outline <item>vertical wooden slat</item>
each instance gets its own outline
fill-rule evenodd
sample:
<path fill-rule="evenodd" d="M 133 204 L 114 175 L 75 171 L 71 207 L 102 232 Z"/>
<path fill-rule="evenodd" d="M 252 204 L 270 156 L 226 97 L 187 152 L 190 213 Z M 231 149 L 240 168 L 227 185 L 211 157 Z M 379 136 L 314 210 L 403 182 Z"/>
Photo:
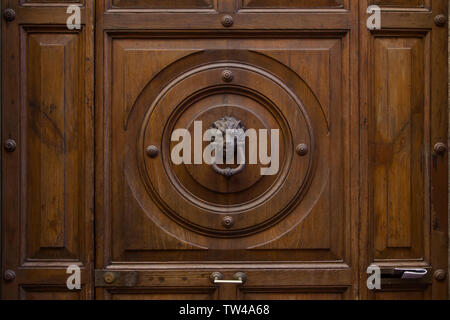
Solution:
<path fill-rule="evenodd" d="M 412 73 L 411 68 L 412 64 L 411 49 L 407 48 L 399 48 L 397 49 L 388 49 L 388 82 L 388 110 L 387 114 L 389 118 L 388 139 L 392 144 L 391 152 L 393 153 L 392 163 L 388 173 L 389 184 L 387 192 L 388 196 L 388 219 L 387 224 L 388 228 L 387 235 L 388 240 L 387 247 L 407 247 L 411 246 L 411 180 L 411 161 L 411 143 L 413 143 L 411 137 L 411 90 L 412 86 L 411 79 Z M 404 68 L 398 68 L 398 66 L 404 66 Z M 381 118 L 385 118 L 380 114 Z"/>
<path fill-rule="evenodd" d="M 67 85 L 64 80 L 64 73 L 65 59 L 64 46 L 58 45 L 43 45 L 41 48 L 40 70 L 41 80 L 41 111 L 38 119 L 29 119 L 39 126 L 41 131 L 46 131 L 45 136 L 51 136 L 53 143 L 49 144 L 41 144 L 40 159 L 41 164 L 40 169 L 41 177 L 39 185 L 41 186 L 40 197 L 37 208 L 41 210 L 40 237 L 40 247 L 64 247 L 65 187 L 65 120 L 64 89 L 61 85 Z"/>
<path fill-rule="evenodd" d="M 448 31 L 446 27 L 434 25 L 432 32 L 432 46 L 429 58 L 432 62 L 431 87 L 431 120 L 432 124 L 431 133 L 431 147 L 440 142 L 446 143 L 448 131 L 448 91 L 447 84 L 448 64 L 447 59 L 448 45 L 447 41 Z M 431 199 L 432 215 L 432 227 L 431 236 L 432 252 L 431 261 L 435 270 L 448 270 L 448 260 L 446 255 L 448 243 L 448 152 L 443 156 L 433 154 L 432 159 L 431 187 L 432 193 Z M 444 282 L 434 278 L 432 296 L 436 299 L 448 297 L 448 288 L 447 283 L 449 276 Z M 448 1 L 433 1 L 433 13 L 435 16 L 440 14 L 448 17 Z"/>
<path fill-rule="evenodd" d="M 93 298 L 93 261 L 93 108 L 93 53 L 94 3 L 90 1 L 81 1 L 82 26 L 80 30 L 69 30 L 66 26 L 66 7 L 74 3 L 61 1 L 57 3 L 6 1 L 6 5 L 16 11 L 17 18 L 11 22 L 2 21 L 2 66 L 3 92 L 9 92 L 2 97 L 2 136 L 14 139 L 17 143 L 16 151 L 8 153 L 3 150 L 2 179 L 2 197 L 2 211 L 9 213 L 2 216 L 2 270 L 11 269 L 17 274 L 16 279 L 2 286 L 2 298 L 15 299 L 35 296 L 32 292 L 43 292 L 35 297 L 49 295 L 55 298 L 71 297 L 88 299 Z M 67 265 L 78 264 L 82 271 L 82 289 L 66 295 Z"/>

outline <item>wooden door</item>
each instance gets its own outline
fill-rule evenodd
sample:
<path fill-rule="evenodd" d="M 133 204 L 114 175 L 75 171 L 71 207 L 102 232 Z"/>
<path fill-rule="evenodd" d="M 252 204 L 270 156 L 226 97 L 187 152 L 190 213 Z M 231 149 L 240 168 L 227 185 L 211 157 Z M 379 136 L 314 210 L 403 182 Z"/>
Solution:
<path fill-rule="evenodd" d="M 90 275 L 93 271 L 93 196 L 94 192 L 93 139 L 93 9 L 91 1 L 81 1 L 82 29 L 70 30 L 66 27 L 68 2 L 60 1 L 9 0 L 2 3 L 2 202 L 2 298 L 15 299 L 93 299 L 93 288 L 90 283 Z M 82 290 L 68 291 L 66 284 L 67 275 L 66 268 L 70 265 L 80 266 Z"/>
<path fill-rule="evenodd" d="M 97 251 L 97 297 L 109 299 L 157 298 L 214 299 L 341 299 L 357 297 L 357 238 L 350 235 L 357 229 L 358 191 L 352 192 L 357 180 L 358 156 L 350 151 L 358 147 L 358 119 L 350 115 L 357 110 L 357 68 L 349 62 L 358 59 L 356 38 L 350 37 L 349 26 L 356 31 L 357 2 L 317 1 L 174 1 L 157 3 L 149 1 L 97 1 L 98 84 L 96 125 L 97 129 L 96 205 Z M 234 117 L 246 129 L 280 130 L 279 169 L 276 175 L 261 176 L 261 164 L 247 165 L 242 173 L 229 177 L 216 173 L 209 164 L 174 164 L 170 155 L 176 143 L 171 141 L 171 134 L 178 129 L 188 129 L 194 139 L 194 124 L 201 121 L 203 132 L 223 117 Z M 225 280 L 233 279 L 236 272 L 246 273 L 245 285 L 212 285 L 210 276 L 215 272 L 220 272 Z M 145 153 L 148 146 L 155 146 L 159 152 L 154 158 Z M 295 152 L 298 145 L 305 145 L 308 150 L 303 155 Z M 131 10 L 139 10 L 134 19 L 126 19 Z M 116 278 L 110 285 L 102 277 L 112 275 Z M 320 12 L 299 13 L 316 7 Z M 300 29 L 318 29 L 313 32 L 297 31 Z"/>
<path fill-rule="evenodd" d="M 445 145 L 434 150 L 435 145 L 446 140 L 447 30 L 435 16 L 448 14 L 446 1 L 256 0 L 187 0 L 179 1 L 81 0 L 81 30 L 68 30 L 65 25 L 67 1 L 2 1 L 17 14 L 14 20 L 2 22 L 3 139 L 16 141 L 16 150 L 3 150 L 2 270 L 7 279 L 2 286 L 3 298 L 162 299 L 319 299 L 446 298 L 447 261 L 447 158 Z M 229 125 L 269 133 L 267 141 L 279 134 L 279 166 L 271 176 L 260 171 L 274 163 L 246 164 L 239 173 L 234 165 L 175 163 L 171 154 L 178 143 L 171 136 L 181 128 L 192 135 L 190 161 L 199 160 L 208 142 L 200 141 L 205 130 Z M 382 290 L 368 291 L 366 267 L 375 264 L 381 266 L 385 274 L 397 267 L 427 269 L 428 277 L 418 280 L 383 279 Z M 67 265 L 78 264 L 82 270 L 82 290 L 69 291 L 65 288 Z M 367 30 L 367 6 L 374 4 L 382 6 L 382 30 Z M 244 284 L 213 284 L 214 279 L 237 280 Z M 246 144 L 246 160 L 255 155 Z"/>
<path fill-rule="evenodd" d="M 381 5 L 385 11 L 382 15 L 382 30 L 369 31 L 361 26 L 361 50 L 360 54 L 361 96 L 361 203 L 360 230 L 361 248 L 369 249 L 360 251 L 361 268 L 373 264 L 389 269 L 397 267 L 420 267 L 428 270 L 428 276 L 418 283 L 403 281 L 387 281 L 383 291 L 368 291 L 363 280 L 366 276 L 361 269 L 361 298 L 382 299 L 423 299 L 447 297 L 447 256 L 445 252 L 448 230 L 447 213 L 448 209 L 447 180 L 447 89 L 441 84 L 447 82 L 447 1 L 360 1 L 361 11 L 372 3 Z"/>

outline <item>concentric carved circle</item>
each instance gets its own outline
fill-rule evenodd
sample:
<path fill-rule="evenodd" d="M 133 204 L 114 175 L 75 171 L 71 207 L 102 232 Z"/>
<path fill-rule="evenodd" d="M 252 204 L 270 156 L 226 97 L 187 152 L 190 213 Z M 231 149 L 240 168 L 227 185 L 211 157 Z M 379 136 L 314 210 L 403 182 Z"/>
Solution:
<path fill-rule="evenodd" d="M 270 117 L 270 113 L 258 103 L 254 100 L 244 95 L 241 90 L 224 88 L 221 90 L 200 100 L 188 109 L 179 120 L 175 127 L 187 127 L 193 136 L 194 132 L 194 121 L 201 121 L 205 124 L 214 122 L 214 116 L 219 114 L 219 117 L 230 115 L 240 119 L 246 119 L 244 123 L 251 125 L 251 128 L 258 129 L 265 129 L 269 128 L 271 124 L 264 120 L 264 117 Z M 263 179 L 259 171 L 260 167 L 256 165 L 247 164 L 245 170 L 233 179 L 229 179 L 229 183 L 222 183 L 225 179 L 218 179 L 217 174 L 212 171 L 207 165 L 203 166 L 185 166 L 177 169 L 185 169 L 189 174 L 193 181 L 203 187 L 205 192 L 201 198 L 207 200 L 212 198 L 223 204 L 229 204 L 231 200 L 245 202 L 255 197 L 254 192 L 250 193 L 252 187 Z M 270 182 L 268 178 L 263 183 L 264 187 L 260 187 L 264 190 L 270 186 Z M 224 96 L 228 100 L 228 104 L 222 104 Z M 220 165 L 221 168 L 231 167 L 229 165 Z M 195 185 L 191 185 L 188 189 L 194 189 Z M 185 122 L 181 121 L 184 119 L 192 119 Z M 229 193 L 229 197 L 224 195 Z"/>
<path fill-rule="evenodd" d="M 230 53 L 211 52 L 182 59 L 162 72 L 146 88 L 129 114 L 129 128 L 140 128 L 137 132 L 130 130 L 128 136 L 129 142 L 137 141 L 135 151 L 127 155 L 128 162 L 137 164 L 126 166 L 127 180 L 136 199 L 148 217 L 163 228 L 181 239 L 189 236 L 189 242 L 206 236 L 210 240 L 202 245 L 210 247 L 221 247 L 220 238 L 246 237 L 260 242 L 265 232 L 275 228 L 281 234 L 299 222 L 308 214 L 321 192 L 307 196 L 309 188 L 314 184 L 316 191 L 326 180 L 324 174 L 314 183 L 314 170 L 324 162 L 316 156 L 316 135 L 309 117 L 312 116 L 320 137 L 326 137 L 327 124 L 314 94 L 308 93 L 304 96 L 309 105 L 309 113 L 293 89 L 285 84 L 282 76 L 296 77 L 289 69 L 267 58 L 253 54 L 236 56 L 241 61 L 249 59 L 247 63 L 239 63 L 226 60 Z M 275 131 L 279 136 L 279 166 L 271 175 L 261 175 L 262 169 L 268 169 L 272 164 L 258 162 L 246 165 L 242 173 L 231 177 L 220 176 L 206 163 L 197 164 L 191 163 L 173 164 L 170 153 L 180 141 L 171 141 L 171 136 L 175 129 L 185 129 L 195 138 L 196 123 L 203 123 L 200 135 L 217 120 L 226 117 L 231 117 L 241 120 L 246 129 L 253 129 L 257 132 L 266 131 L 269 144 L 276 136 Z M 154 145 L 159 147 L 158 157 L 150 158 L 145 147 Z M 233 84 L 222 81 L 223 70 L 229 70 L 234 76 Z M 209 142 L 203 141 L 198 152 L 192 142 L 192 162 L 196 155 L 200 155 Z M 308 92 L 308 88 L 299 80 L 294 83 L 298 92 Z M 307 152 L 300 158 L 297 153 L 298 144 L 306 145 Z M 258 152 L 250 153 L 246 145 L 246 159 Z M 323 140 L 319 140 L 320 148 L 327 148 Z M 191 66 L 184 72 L 179 72 L 180 67 Z M 167 220 L 175 220 L 176 224 L 170 224 Z M 231 165 L 220 165 L 224 168 Z M 280 72 L 275 74 L 268 71 Z"/>
<path fill-rule="evenodd" d="M 258 231 L 261 227 L 282 217 L 287 207 L 298 195 L 297 189 L 288 186 L 293 185 L 300 187 L 305 184 L 311 171 L 310 161 L 293 157 L 293 141 L 308 141 L 310 145 L 314 144 L 311 126 L 307 117 L 299 111 L 295 124 L 285 117 L 293 106 L 300 111 L 301 105 L 290 92 L 285 90 L 279 80 L 259 69 L 239 64 L 229 64 L 229 70 L 243 80 L 235 82 L 232 87 L 211 83 L 202 90 L 191 85 L 218 79 L 213 74 L 222 73 L 222 63 L 199 67 L 191 71 L 191 75 L 183 75 L 166 88 L 164 93 L 154 104 L 151 112 L 145 118 L 141 139 L 145 145 L 158 144 L 157 140 L 162 136 L 161 162 L 148 162 L 148 158 L 143 157 L 143 172 L 150 190 L 158 196 L 160 202 L 175 217 L 185 222 L 188 226 L 204 233 L 221 234 L 228 236 Z M 246 125 L 258 132 L 263 130 L 273 136 L 275 130 L 279 136 L 279 161 L 274 161 L 274 173 L 265 177 L 262 173 L 266 166 L 256 163 L 237 176 L 227 177 L 217 175 L 208 164 L 194 164 L 174 165 L 171 160 L 171 151 L 178 142 L 170 143 L 172 131 L 182 128 L 190 130 L 191 135 L 195 140 L 196 133 L 192 129 L 192 123 L 202 123 L 205 127 L 216 119 L 228 117 L 250 121 Z M 220 216 L 224 214 L 233 214 L 235 223 L 225 234 Z M 164 177 L 173 188 L 167 189 L 160 176 L 161 171 L 167 173 Z M 194 150 L 192 155 L 201 154 L 206 144 L 199 150 Z M 160 131 L 153 128 L 162 128 L 157 123 L 166 123 L 164 130 Z M 292 170 L 297 174 L 287 175 Z"/>

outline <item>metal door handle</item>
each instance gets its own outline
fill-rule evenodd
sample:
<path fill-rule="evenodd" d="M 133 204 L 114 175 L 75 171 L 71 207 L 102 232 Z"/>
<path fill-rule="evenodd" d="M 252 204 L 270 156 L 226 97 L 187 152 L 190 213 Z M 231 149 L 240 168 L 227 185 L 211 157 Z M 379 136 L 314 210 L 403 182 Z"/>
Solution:
<path fill-rule="evenodd" d="M 382 278 L 401 279 L 422 279 L 426 277 L 428 273 L 428 270 L 424 268 L 388 268 L 390 269 L 386 269 L 382 270 Z"/>
<path fill-rule="evenodd" d="M 427 274 L 428 273 L 427 269 L 421 268 L 396 268 L 395 271 L 400 272 L 401 276 L 401 279 L 420 279 L 424 278 Z"/>
<path fill-rule="evenodd" d="M 218 272 L 213 272 L 210 277 L 212 283 L 215 284 L 244 284 L 246 280 L 246 276 L 245 273 L 239 272 L 235 273 L 233 276 L 233 280 L 224 280 L 223 277 L 222 273 Z"/>

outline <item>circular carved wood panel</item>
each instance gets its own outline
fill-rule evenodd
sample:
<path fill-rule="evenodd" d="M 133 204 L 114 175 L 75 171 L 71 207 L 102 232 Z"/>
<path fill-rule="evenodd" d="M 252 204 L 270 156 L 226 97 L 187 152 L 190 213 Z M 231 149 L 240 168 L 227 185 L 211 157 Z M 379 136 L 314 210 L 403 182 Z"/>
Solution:
<path fill-rule="evenodd" d="M 250 237 L 273 227 L 297 210 L 311 185 L 317 165 L 315 158 L 319 146 L 310 113 L 301 100 L 279 75 L 271 73 L 268 69 L 272 60 L 264 66 L 243 62 L 243 57 L 237 61 L 223 61 L 217 51 L 202 56 L 202 64 L 180 70 L 188 64 L 182 59 L 164 71 L 148 85 L 132 110 L 129 121 L 136 123 L 139 130 L 130 135 L 130 139 L 136 141 L 136 149 L 129 155 L 136 158 L 135 176 L 140 178 L 131 186 L 136 190 L 135 195 L 142 205 L 149 200 L 156 204 L 160 210 L 157 214 L 148 212 L 153 220 L 160 224 L 165 223 L 167 216 L 184 229 L 199 235 L 216 238 Z M 268 130 L 269 156 L 272 151 L 270 146 L 272 130 L 277 130 L 279 134 L 279 167 L 275 175 L 262 175 L 260 170 L 273 164 L 246 164 L 241 173 L 229 177 L 217 173 L 210 164 L 174 164 L 171 158 L 171 151 L 178 142 L 171 142 L 173 130 L 184 129 L 189 131 L 193 140 L 197 138 L 193 123 L 202 123 L 201 136 L 215 121 L 226 117 L 237 118 L 246 129 L 253 129 L 259 133 L 258 142 L 261 138 L 261 130 Z M 160 151 L 157 157 L 149 157 L 146 151 L 147 146 L 156 146 Z M 308 145 L 308 153 L 300 157 L 296 150 L 299 144 Z M 316 101 L 312 117 L 322 117 Z M 250 152 L 247 139 L 245 154 L 248 163 Z M 229 81 L 224 80 L 224 72 L 231 75 Z M 211 142 L 203 141 L 201 151 Z M 297 220 L 308 212 L 297 214 Z M 232 165 L 220 165 L 221 168 L 238 166 Z M 190 146 L 194 154 L 194 140 Z M 176 76 L 169 74 L 178 69 Z M 234 223 L 224 223 L 225 218 Z M 316 130 L 324 130 L 324 124 Z M 195 56 L 186 58 L 195 61 Z"/>

